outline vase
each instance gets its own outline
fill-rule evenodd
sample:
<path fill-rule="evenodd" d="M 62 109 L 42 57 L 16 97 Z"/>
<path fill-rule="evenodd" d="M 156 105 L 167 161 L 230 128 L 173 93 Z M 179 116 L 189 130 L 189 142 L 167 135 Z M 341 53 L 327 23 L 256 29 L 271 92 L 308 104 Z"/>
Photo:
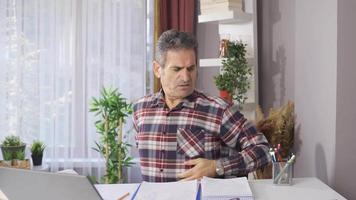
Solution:
<path fill-rule="evenodd" d="M 220 97 L 230 103 L 232 103 L 232 96 L 225 90 L 221 90 L 220 93 Z"/>
<path fill-rule="evenodd" d="M 4 160 L 21 159 L 20 156 L 20 154 L 24 156 L 25 154 L 25 152 L 26 144 L 24 144 L 20 146 L 1 146 L 1 149 Z"/>
<path fill-rule="evenodd" d="M 31 158 L 32 156 L 33 166 L 38 166 L 42 165 L 42 159 L 43 155 L 42 154 L 38 155 L 33 154 L 32 153 Z"/>

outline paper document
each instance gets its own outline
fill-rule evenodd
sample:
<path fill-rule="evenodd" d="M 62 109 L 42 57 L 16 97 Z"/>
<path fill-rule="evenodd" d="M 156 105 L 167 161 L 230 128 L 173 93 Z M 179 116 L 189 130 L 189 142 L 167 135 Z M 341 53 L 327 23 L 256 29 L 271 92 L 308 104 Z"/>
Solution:
<path fill-rule="evenodd" d="M 204 200 L 224 200 L 237 199 L 244 200 L 253 199 L 253 196 L 248 182 L 246 177 L 235 178 L 227 179 L 220 179 L 214 178 L 204 177 L 201 181 L 201 190 L 202 188 L 201 199 Z"/>
<path fill-rule="evenodd" d="M 134 199 L 135 200 L 191 200 L 195 200 L 197 195 L 198 185 L 197 179 L 192 181 L 171 182 L 161 183 L 142 182 L 140 187 Z"/>
<path fill-rule="evenodd" d="M 139 185 L 138 183 L 136 184 L 96 184 L 95 186 L 101 196 L 104 200 L 116 200 L 123 196 L 127 193 L 129 193 L 129 195 L 123 199 L 128 200 L 130 200 L 135 192 Z"/>
<path fill-rule="evenodd" d="M 0 200 L 8 200 L 8 199 L 2 191 L 0 189 Z"/>

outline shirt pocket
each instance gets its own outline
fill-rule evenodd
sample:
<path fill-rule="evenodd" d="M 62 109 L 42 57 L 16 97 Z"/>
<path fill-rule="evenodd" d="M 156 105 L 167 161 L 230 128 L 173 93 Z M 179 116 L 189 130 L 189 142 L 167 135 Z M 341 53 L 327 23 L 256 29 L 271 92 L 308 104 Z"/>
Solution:
<path fill-rule="evenodd" d="M 194 158 L 203 157 L 204 153 L 204 136 L 205 131 L 203 130 L 198 130 L 192 131 L 191 129 L 187 129 L 179 128 L 177 132 L 177 149 L 178 153 L 182 154 L 190 158 Z"/>

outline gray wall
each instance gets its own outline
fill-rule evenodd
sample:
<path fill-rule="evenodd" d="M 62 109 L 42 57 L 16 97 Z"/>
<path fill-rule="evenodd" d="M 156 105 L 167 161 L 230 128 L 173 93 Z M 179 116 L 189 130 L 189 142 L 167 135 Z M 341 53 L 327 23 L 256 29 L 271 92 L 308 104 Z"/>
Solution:
<path fill-rule="evenodd" d="M 356 70 L 355 61 L 356 41 L 355 37 L 356 33 L 356 25 L 355 21 L 356 15 L 356 1 L 346 0 L 342 1 L 338 1 L 338 48 L 337 62 L 338 66 L 337 71 L 337 90 L 336 133 L 336 149 L 335 186 L 336 190 L 343 194 L 350 199 L 356 199 L 355 181 L 356 179 L 355 173 L 356 165 L 356 136 L 355 132 L 356 114 L 356 105 L 355 107 L 356 97 L 355 89 L 356 83 Z"/>
<path fill-rule="evenodd" d="M 202 59 L 205 58 L 217 58 L 219 54 L 219 44 L 218 23 L 201 23 L 197 25 L 197 34 L 199 46 L 198 49 L 198 58 Z M 220 72 L 218 67 L 203 67 L 198 70 L 198 74 L 197 89 L 205 92 L 211 95 L 218 96 L 219 92 L 214 83 L 214 76 Z"/>
<path fill-rule="evenodd" d="M 291 0 L 287 1 L 279 0 L 271 0 L 267 1 L 259 0 L 259 49 L 260 101 L 265 111 L 274 106 L 280 106 L 290 99 L 295 100 L 297 119 L 297 125 L 295 135 L 295 150 L 298 156 L 294 171 L 296 177 L 311 176 L 316 176 L 331 186 L 347 198 L 352 199 L 356 198 L 356 191 L 354 187 L 356 178 L 354 171 L 356 167 L 356 135 L 352 126 L 356 119 L 356 110 L 354 102 L 356 102 L 355 85 L 356 71 L 354 59 L 356 50 L 356 30 L 354 20 L 356 16 L 356 1 L 315 0 Z"/>
<path fill-rule="evenodd" d="M 258 3 L 258 30 L 259 40 L 258 44 L 259 58 L 259 90 L 260 104 L 266 113 L 270 107 L 278 107 L 284 104 L 288 100 L 294 100 L 294 73 L 295 57 L 294 53 L 295 43 L 295 5 L 294 1 L 276 0 L 270 0 L 266 1 L 260 0 Z"/>

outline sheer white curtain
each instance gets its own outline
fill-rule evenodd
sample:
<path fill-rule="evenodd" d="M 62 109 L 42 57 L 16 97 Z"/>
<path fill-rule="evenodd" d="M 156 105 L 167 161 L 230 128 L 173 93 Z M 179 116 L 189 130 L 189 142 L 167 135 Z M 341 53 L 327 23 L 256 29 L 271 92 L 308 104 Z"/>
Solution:
<path fill-rule="evenodd" d="M 100 176 L 104 174 L 103 164 L 98 153 L 93 150 L 94 142 L 98 137 L 94 125 L 94 114 L 87 112 L 92 96 L 98 97 L 100 90 L 103 86 L 110 86 L 117 87 L 122 94 L 130 101 L 144 95 L 146 74 L 145 66 L 146 62 L 146 0 L 0 0 L 0 121 L 0 142 L 7 135 L 12 134 L 19 135 L 29 144 L 35 139 L 41 139 L 48 145 L 45 154 L 45 161 L 49 164 L 52 171 L 56 171 L 60 169 L 75 168 L 83 171 L 80 173 Z M 131 123 L 129 122 L 126 130 L 130 129 Z"/>

